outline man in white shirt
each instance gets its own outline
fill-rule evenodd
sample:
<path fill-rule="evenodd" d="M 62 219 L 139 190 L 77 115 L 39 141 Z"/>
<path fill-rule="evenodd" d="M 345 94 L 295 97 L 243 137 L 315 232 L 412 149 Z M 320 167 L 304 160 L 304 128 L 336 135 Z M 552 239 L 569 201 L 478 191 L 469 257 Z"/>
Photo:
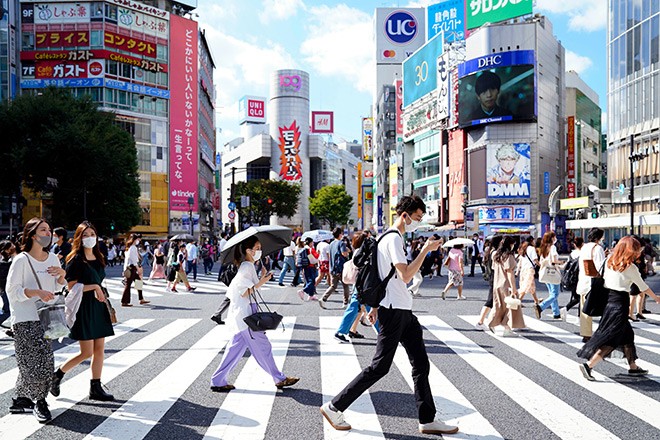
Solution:
<path fill-rule="evenodd" d="M 315 282 L 317 287 L 324 278 L 329 286 L 331 284 L 330 267 L 330 244 L 325 241 L 320 241 L 317 246 L 316 249 L 319 254 L 319 264 L 318 266 L 319 274 Z"/>
<path fill-rule="evenodd" d="M 376 352 L 370 366 L 366 368 L 330 402 L 326 402 L 321 408 L 321 412 L 329 423 L 337 430 L 350 430 L 351 426 L 344 421 L 343 412 L 369 388 L 388 373 L 393 361 L 395 353 L 400 342 L 404 347 L 410 360 L 414 374 L 416 400 L 418 409 L 419 431 L 426 434 L 452 434 L 458 432 L 458 427 L 448 425 L 435 419 L 436 409 L 428 378 L 430 368 L 420 324 L 412 311 L 412 299 L 405 286 L 420 269 L 427 253 L 436 250 L 440 245 L 440 240 L 427 240 L 416 259 L 408 265 L 404 251 L 403 232 L 413 232 L 418 226 L 426 210 L 424 202 L 417 196 L 403 196 L 395 207 L 398 217 L 393 226 L 378 244 L 377 251 L 378 269 L 381 280 L 386 278 L 393 265 L 396 270 L 386 287 L 386 293 L 378 308 L 373 308 L 369 314 L 369 319 L 373 324 L 378 318 L 380 329 L 377 339 Z"/>
<path fill-rule="evenodd" d="M 282 269 L 279 276 L 278 283 L 279 286 L 284 286 L 283 281 L 286 274 L 291 270 L 295 270 L 295 264 L 294 255 L 296 248 L 294 241 L 291 241 L 289 246 L 284 248 L 283 251 L 284 259 Z"/>
<path fill-rule="evenodd" d="M 197 270 L 198 250 L 196 242 L 193 242 L 186 244 L 186 250 L 187 254 L 186 263 L 186 274 L 189 274 L 192 270 L 193 274 L 193 281 L 198 281 L 196 280 L 197 274 Z"/>

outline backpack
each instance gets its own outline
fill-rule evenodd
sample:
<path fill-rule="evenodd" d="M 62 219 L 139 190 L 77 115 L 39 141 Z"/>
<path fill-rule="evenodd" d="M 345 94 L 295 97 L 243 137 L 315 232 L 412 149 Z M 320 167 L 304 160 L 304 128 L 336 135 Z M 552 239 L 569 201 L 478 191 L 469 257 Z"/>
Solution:
<path fill-rule="evenodd" d="M 310 262 L 307 249 L 303 248 L 299 250 L 298 251 L 296 255 L 296 262 L 295 260 L 296 267 L 304 268 L 309 266 Z"/>
<path fill-rule="evenodd" d="M 578 283 L 579 273 L 579 258 L 571 258 L 567 263 L 563 274 L 561 280 L 561 289 L 564 291 L 572 291 L 576 289 Z"/>
<path fill-rule="evenodd" d="M 365 239 L 360 247 L 356 252 L 352 262 L 358 269 L 355 285 L 358 301 L 362 304 L 377 308 L 386 294 L 386 288 L 388 283 L 395 273 L 395 268 L 393 264 L 387 276 L 383 279 L 380 278 L 378 267 L 378 256 L 377 247 L 382 238 L 389 233 L 396 233 L 396 230 L 390 230 L 381 235 L 377 240 L 370 237 Z"/>
<path fill-rule="evenodd" d="M 346 258 L 342 255 L 341 251 L 341 247 L 342 243 L 338 243 L 337 247 L 336 252 L 333 257 L 331 274 L 336 275 L 340 275 L 343 273 L 343 269 L 346 262 Z"/>

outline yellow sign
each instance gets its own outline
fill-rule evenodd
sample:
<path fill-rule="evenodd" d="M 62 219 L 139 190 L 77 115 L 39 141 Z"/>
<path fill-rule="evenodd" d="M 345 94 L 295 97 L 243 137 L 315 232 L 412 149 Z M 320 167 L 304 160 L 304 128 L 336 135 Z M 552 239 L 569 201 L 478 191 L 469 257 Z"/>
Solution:
<path fill-rule="evenodd" d="M 582 208 L 589 208 L 589 199 L 588 195 L 583 197 L 564 199 L 560 199 L 560 210 L 566 210 Z"/>

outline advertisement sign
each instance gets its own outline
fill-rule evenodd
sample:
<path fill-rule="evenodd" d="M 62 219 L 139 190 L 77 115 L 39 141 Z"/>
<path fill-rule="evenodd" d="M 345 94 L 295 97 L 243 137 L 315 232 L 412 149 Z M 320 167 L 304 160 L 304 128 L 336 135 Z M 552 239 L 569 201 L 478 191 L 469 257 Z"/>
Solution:
<path fill-rule="evenodd" d="M 87 61 L 93 58 L 100 59 L 107 59 L 131 65 L 139 68 L 145 70 L 158 73 L 168 71 L 167 65 L 153 61 L 118 53 L 113 51 L 103 50 L 49 50 L 47 51 L 21 51 L 20 56 L 21 61 L 38 60 L 82 61 Z"/>
<path fill-rule="evenodd" d="M 154 17 L 135 10 L 124 7 L 119 7 L 117 13 L 118 13 L 117 22 L 118 26 L 128 31 L 140 32 L 162 38 L 168 38 L 169 30 L 168 21 L 161 18 Z"/>
<path fill-rule="evenodd" d="M 507 20 L 524 15 L 532 14 L 533 8 L 533 0 L 502 0 L 498 1 L 488 0 L 471 0 L 466 1 L 467 11 L 467 30 L 476 28 L 488 23 L 495 23 Z"/>
<path fill-rule="evenodd" d="M 137 54 L 154 58 L 156 57 L 156 43 L 149 42 L 132 37 L 118 34 L 113 32 L 105 31 L 104 34 L 104 46 L 111 47 Z M 171 62 L 172 58 L 170 58 Z"/>
<path fill-rule="evenodd" d="M 566 210 L 584 208 L 589 208 L 590 204 L 588 195 L 583 197 L 575 198 L 559 199 L 560 205 L 560 210 Z"/>
<path fill-rule="evenodd" d="M 58 87 L 100 87 L 107 86 L 102 78 L 76 78 L 74 79 L 69 78 L 65 79 L 23 79 L 20 83 L 21 88 L 26 89 L 33 89 L 46 88 L 51 86 Z"/>
<path fill-rule="evenodd" d="M 498 205 L 496 206 L 485 206 L 479 207 L 478 217 L 479 219 L 479 224 L 496 223 L 531 223 L 531 205 Z"/>
<path fill-rule="evenodd" d="M 425 38 L 425 12 L 423 8 L 412 8 L 408 9 L 392 8 L 376 8 L 376 39 L 377 63 L 382 64 L 400 64 L 417 49 L 424 44 Z"/>
<path fill-rule="evenodd" d="M 427 40 L 431 40 L 436 34 L 444 33 L 444 40 L 448 43 L 465 39 L 465 0 L 445 0 L 427 7 Z"/>
<path fill-rule="evenodd" d="M 91 60 L 89 61 L 37 61 L 33 62 L 29 61 L 22 63 L 22 77 L 26 78 L 47 79 L 91 78 L 96 78 L 103 77 L 105 63 L 101 60 Z"/>
<path fill-rule="evenodd" d="M 439 59 L 437 64 L 438 102 L 437 106 L 438 112 L 438 119 L 445 119 L 449 117 L 450 99 L 449 63 L 449 54 L 444 52 Z"/>
<path fill-rule="evenodd" d="M 36 3 L 34 6 L 34 15 L 33 22 L 36 24 L 48 24 L 77 23 L 84 22 L 90 20 L 90 3 Z"/>
<path fill-rule="evenodd" d="M 457 68 L 455 68 L 450 71 L 449 76 L 450 91 L 449 92 L 449 124 L 448 128 L 453 128 L 458 126 L 459 116 L 459 82 L 458 77 Z"/>
<path fill-rule="evenodd" d="M 239 124 L 242 124 L 246 122 L 257 123 L 266 123 L 266 98 L 253 96 L 244 96 L 239 101 L 239 109 L 240 117 Z"/>
<path fill-rule="evenodd" d="M 362 181 L 362 163 L 360 160 L 357 164 L 357 192 L 358 190 L 357 197 L 357 211 L 358 225 L 360 222 L 363 217 L 363 204 Z"/>
<path fill-rule="evenodd" d="M 311 132 L 321 134 L 329 134 L 333 133 L 334 129 L 334 116 L 333 112 L 329 111 L 312 111 L 312 121 Z"/>
<path fill-rule="evenodd" d="M 397 140 L 402 137 L 403 129 L 403 82 L 400 78 L 395 81 L 395 105 L 396 109 L 395 111 Z"/>
<path fill-rule="evenodd" d="M 300 138 L 300 130 L 295 119 L 289 127 L 283 126 L 278 128 L 280 134 L 278 143 L 280 151 L 280 179 L 291 182 L 300 182 L 302 179 L 302 161 L 299 154 L 301 141 Z"/>
<path fill-rule="evenodd" d="M 412 107 L 405 111 L 403 117 L 403 139 L 406 143 L 415 137 L 433 128 L 438 122 L 437 108 L 438 104 L 437 99 L 431 99 L 431 100 L 421 105 Z"/>
<path fill-rule="evenodd" d="M 403 103 L 404 109 L 416 101 L 429 94 L 437 88 L 437 58 L 443 54 L 443 39 L 442 34 L 436 36 L 423 46 L 407 59 L 403 63 Z"/>
<path fill-rule="evenodd" d="M 372 118 L 362 118 L 362 136 L 363 156 L 363 160 L 368 161 L 373 160 L 373 122 Z"/>
<path fill-rule="evenodd" d="M 531 164 L 530 145 L 526 143 L 509 143 L 507 144 L 489 144 L 487 147 L 487 171 L 486 175 L 487 183 L 487 197 L 492 198 L 530 198 L 530 168 Z"/>
<path fill-rule="evenodd" d="M 36 32 L 35 37 L 35 42 L 36 48 L 57 48 L 64 47 L 89 46 L 89 31 L 52 31 L 50 32 Z"/>
<path fill-rule="evenodd" d="M 168 19 L 170 14 L 166 11 L 155 7 L 143 4 L 143 3 L 130 0 L 105 0 L 108 2 L 121 6 L 126 7 L 158 17 Z"/>
<path fill-rule="evenodd" d="M 460 103 L 459 122 L 460 127 L 507 121 L 534 120 L 536 116 L 535 83 L 535 53 L 531 50 L 496 53 L 470 60 L 458 66 L 459 82 L 459 99 Z"/>
<path fill-rule="evenodd" d="M 575 183 L 571 182 L 570 182 L 568 183 L 567 184 L 567 194 L 568 198 L 575 198 L 576 194 L 576 192 Z"/>
<path fill-rule="evenodd" d="M 569 116 L 567 122 L 567 148 L 568 152 L 567 163 L 567 175 L 568 179 L 573 179 L 576 177 L 575 160 L 575 116 Z"/>
<path fill-rule="evenodd" d="M 171 15 L 170 58 L 170 168 L 169 172 L 170 210 L 177 211 L 189 211 L 188 198 L 194 198 L 193 211 L 197 211 L 198 207 L 198 112 L 198 23 L 175 15 Z"/>
<path fill-rule="evenodd" d="M 550 180 L 550 173 L 548 172 L 544 172 L 544 194 L 546 195 L 550 194 L 550 189 L 551 185 Z"/>
<path fill-rule="evenodd" d="M 395 162 L 389 165 L 389 194 L 390 192 L 389 203 L 391 208 L 393 211 L 398 202 L 398 166 Z"/>
<path fill-rule="evenodd" d="M 448 152 L 447 156 L 448 174 L 448 207 L 449 221 L 462 222 L 463 220 L 462 206 L 463 198 L 461 191 L 464 184 L 465 138 L 465 133 L 461 130 L 455 130 L 450 132 L 448 142 Z"/>

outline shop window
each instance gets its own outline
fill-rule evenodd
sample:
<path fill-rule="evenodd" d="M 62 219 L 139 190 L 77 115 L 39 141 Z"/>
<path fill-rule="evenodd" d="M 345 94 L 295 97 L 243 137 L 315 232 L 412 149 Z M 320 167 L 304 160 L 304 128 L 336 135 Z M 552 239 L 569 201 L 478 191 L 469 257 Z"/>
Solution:
<path fill-rule="evenodd" d="M 22 40 L 21 46 L 23 50 L 33 50 L 35 47 L 34 37 L 34 33 L 30 32 L 23 32 L 22 35 L 21 42 Z"/>

